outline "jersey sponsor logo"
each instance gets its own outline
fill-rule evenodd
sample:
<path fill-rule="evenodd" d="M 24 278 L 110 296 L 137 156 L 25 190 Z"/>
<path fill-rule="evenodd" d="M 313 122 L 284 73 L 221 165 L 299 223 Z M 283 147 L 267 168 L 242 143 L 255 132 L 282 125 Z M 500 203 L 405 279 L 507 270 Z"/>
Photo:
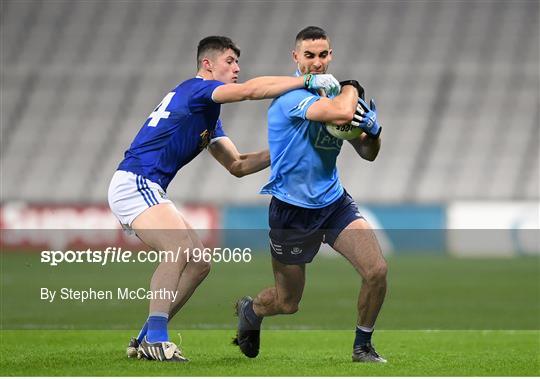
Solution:
<path fill-rule="evenodd" d="M 318 131 L 316 139 L 314 144 L 315 148 L 323 150 L 335 150 L 340 151 L 343 141 L 332 136 L 321 126 Z"/>

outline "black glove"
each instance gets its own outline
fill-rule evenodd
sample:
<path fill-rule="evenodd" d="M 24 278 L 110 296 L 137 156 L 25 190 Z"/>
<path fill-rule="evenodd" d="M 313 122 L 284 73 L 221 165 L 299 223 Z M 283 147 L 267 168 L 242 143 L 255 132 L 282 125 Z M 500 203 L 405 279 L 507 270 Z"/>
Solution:
<path fill-rule="evenodd" d="M 347 85 L 350 85 L 356 88 L 358 92 L 358 97 L 359 97 L 364 100 L 365 100 L 364 95 L 365 97 L 365 92 L 363 87 L 355 80 L 346 80 L 339 83 L 342 88 Z"/>

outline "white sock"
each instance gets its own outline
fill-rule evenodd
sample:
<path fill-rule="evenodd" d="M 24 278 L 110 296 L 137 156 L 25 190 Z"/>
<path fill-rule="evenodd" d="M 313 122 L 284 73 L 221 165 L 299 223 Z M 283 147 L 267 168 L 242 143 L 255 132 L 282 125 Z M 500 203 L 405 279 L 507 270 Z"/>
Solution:
<path fill-rule="evenodd" d="M 357 328 L 360 330 L 364 332 L 369 333 L 373 332 L 374 328 L 375 327 L 368 327 L 357 325 Z"/>

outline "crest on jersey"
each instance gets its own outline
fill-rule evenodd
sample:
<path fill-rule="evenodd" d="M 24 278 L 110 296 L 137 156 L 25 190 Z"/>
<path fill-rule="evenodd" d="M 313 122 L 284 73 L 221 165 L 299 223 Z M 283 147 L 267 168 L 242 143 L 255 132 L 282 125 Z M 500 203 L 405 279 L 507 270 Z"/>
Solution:
<path fill-rule="evenodd" d="M 316 149 L 327 150 L 335 150 L 339 151 L 343 143 L 343 140 L 334 137 L 328 133 L 324 127 L 319 127 L 315 141 L 314 145 Z"/>
<path fill-rule="evenodd" d="M 206 148 L 209 145 L 211 137 L 210 133 L 207 129 L 200 133 L 201 142 L 200 140 L 199 148 L 202 150 Z"/>

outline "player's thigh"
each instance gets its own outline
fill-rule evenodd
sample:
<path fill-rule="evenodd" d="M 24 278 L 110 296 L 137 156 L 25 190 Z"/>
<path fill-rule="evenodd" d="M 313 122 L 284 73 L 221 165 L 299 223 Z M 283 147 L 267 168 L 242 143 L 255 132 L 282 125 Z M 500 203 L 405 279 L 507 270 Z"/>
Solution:
<path fill-rule="evenodd" d="M 386 270 L 386 262 L 375 234 L 369 224 L 365 219 L 357 219 L 353 221 L 339 234 L 332 247 L 347 259 L 361 275 L 364 279 L 368 279 L 372 274 L 380 275 L 382 271 L 384 274 Z"/>
<path fill-rule="evenodd" d="M 272 263 L 278 300 L 283 303 L 288 304 L 298 304 L 301 300 L 305 284 L 305 264 L 299 264 L 289 265 L 281 263 L 274 258 L 272 258 Z"/>
<path fill-rule="evenodd" d="M 162 203 L 149 208 L 136 217 L 131 226 L 141 240 L 148 245 L 155 249 L 162 250 L 172 250 L 176 251 L 180 248 L 192 248 L 192 241 L 190 235 L 190 228 L 183 218 L 172 203 Z"/>

